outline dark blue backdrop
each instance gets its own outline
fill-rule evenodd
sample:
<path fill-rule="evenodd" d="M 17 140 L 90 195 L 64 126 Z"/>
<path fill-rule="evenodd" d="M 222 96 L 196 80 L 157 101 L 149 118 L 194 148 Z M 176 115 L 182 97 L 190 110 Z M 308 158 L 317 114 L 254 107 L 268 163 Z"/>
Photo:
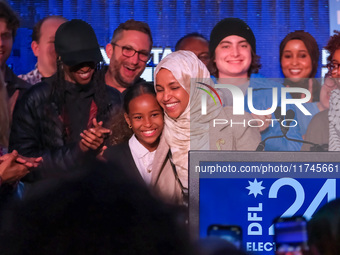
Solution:
<path fill-rule="evenodd" d="M 262 68 L 261 73 L 268 77 L 282 77 L 279 62 L 279 44 L 286 34 L 292 31 L 300 29 L 310 32 L 316 39 L 320 48 L 326 45 L 329 35 L 329 11 L 328 0 L 292 0 L 288 1 L 268 0 L 257 1 L 245 0 L 224 1 L 194 0 L 181 1 L 169 0 L 45 0 L 9 0 L 11 5 L 20 15 L 22 23 L 16 38 L 12 54 L 7 63 L 12 64 L 16 74 L 25 73 L 34 68 L 35 60 L 30 48 L 32 28 L 35 22 L 50 14 L 62 15 L 69 19 L 80 18 L 90 23 L 94 28 L 101 46 L 105 46 L 110 40 L 114 29 L 121 23 L 131 18 L 144 21 L 150 25 L 154 39 L 154 46 L 164 47 L 169 46 L 173 49 L 177 40 L 184 35 L 191 32 L 199 32 L 209 38 L 210 32 L 214 25 L 220 20 L 226 17 L 238 17 L 245 20 L 253 30 L 257 39 L 257 52 L 261 57 Z M 320 76 L 320 70 L 317 75 Z M 321 65 L 320 61 L 319 70 Z"/>

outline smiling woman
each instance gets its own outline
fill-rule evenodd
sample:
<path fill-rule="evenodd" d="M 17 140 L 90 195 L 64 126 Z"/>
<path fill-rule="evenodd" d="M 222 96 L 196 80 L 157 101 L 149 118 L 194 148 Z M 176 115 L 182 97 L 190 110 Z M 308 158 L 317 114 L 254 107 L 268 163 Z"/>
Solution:
<path fill-rule="evenodd" d="M 242 116 L 232 116 L 232 109 L 228 107 L 223 107 L 214 103 L 212 99 L 207 101 L 207 115 L 201 114 L 201 96 L 203 91 L 197 88 L 207 88 L 202 84 L 212 84 L 209 72 L 206 67 L 197 57 L 193 52 L 180 50 L 172 53 L 165 57 L 157 66 L 155 72 L 155 87 L 158 101 L 165 111 L 165 121 L 164 136 L 170 148 L 172 156 L 172 160 L 182 187 L 187 189 L 188 185 L 188 150 L 255 150 L 260 140 L 259 128 L 252 128 L 246 125 L 235 126 L 228 124 L 218 127 L 213 125 L 215 119 L 233 119 L 233 121 L 240 123 L 244 121 L 247 123 L 252 117 L 247 113 Z"/>
<path fill-rule="evenodd" d="M 291 87 L 301 87 L 310 90 L 313 102 L 319 101 L 321 85 L 316 79 L 310 80 L 307 78 L 314 78 L 317 72 L 319 56 L 319 51 L 317 43 L 313 36 L 307 32 L 300 30 L 289 33 L 283 40 L 280 45 L 280 58 L 282 71 L 285 78 L 284 85 Z M 302 94 L 293 93 L 292 98 L 300 98 Z"/>

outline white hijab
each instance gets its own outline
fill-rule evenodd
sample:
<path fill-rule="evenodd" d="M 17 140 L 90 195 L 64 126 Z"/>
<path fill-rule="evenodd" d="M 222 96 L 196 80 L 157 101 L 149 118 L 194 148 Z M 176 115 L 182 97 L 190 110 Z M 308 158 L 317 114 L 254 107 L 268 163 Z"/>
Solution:
<path fill-rule="evenodd" d="M 209 122 L 219 114 L 222 108 L 219 104 L 215 105 L 212 100 L 207 100 L 207 115 L 201 115 L 201 99 L 202 93 L 207 93 L 197 88 L 202 88 L 208 90 L 208 88 L 197 82 L 201 82 L 209 85 L 213 84 L 208 70 L 204 64 L 199 60 L 195 54 L 189 51 L 176 51 L 165 57 L 157 66 L 154 74 L 155 88 L 157 83 L 156 76 L 159 71 L 163 68 L 169 70 L 183 88 L 187 91 L 190 96 L 189 102 L 183 113 L 177 119 L 172 119 L 165 112 L 165 125 L 163 133 L 167 142 L 170 147 L 178 176 L 185 188 L 188 188 L 188 152 L 190 149 L 195 150 L 209 149 Z M 190 146 L 191 139 L 191 147 Z"/>

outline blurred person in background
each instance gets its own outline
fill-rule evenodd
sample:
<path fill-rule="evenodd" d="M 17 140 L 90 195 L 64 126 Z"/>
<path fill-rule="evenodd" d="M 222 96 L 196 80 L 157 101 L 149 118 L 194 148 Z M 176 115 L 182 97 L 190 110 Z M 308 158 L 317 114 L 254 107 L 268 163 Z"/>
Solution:
<path fill-rule="evenodd" d="M 48 16 L 37 22 L 33 28 L 31 48 L 34 54 L 37 58 L 37 62 L 34 69 L 26 74 L 19 75 L 18 77 L 24 80 L 33 85 L 41 81 L 42 78 L 52 77 L 51 76 L 56 73 L 57 67 L 56 63 L 57 57 L 54 46 L 55 34 L 60 25 L 67 21 L 65 17 L 54 15 Z"/>
<path fill-rule="evenodd" d="M 317 211 L 313 215 L 311 219 L 308 223 L 308 243 L 310 251 L 308 255 L 336 255 L 340 254 L 340 199 L 337 199 L 330 202 L 323 206 Z"/>
<path fill-rule="evenodd" d="M 14 73 L 6 63 L 11 54 L 15 36 L 20 24 L 19 19 L 17 15 L 4 0 L 0 0 L 0 70 L 3 76 L 4 81 L 6 85 L 6 89 L 9 97 L 10 98 L 11 108 L 13 108 L 17 100 L 21 98 L 24 93 L 31 85 L 17 77 Z"/>
<path fill-rule="evenodd" d="M 340 73 L 339 69 L 340 63 L 340 31 L 335 31 L 334 35 L 330 37 L 327 45 L 325 48 L 330 54 L 327 59 L 327 66 L 329 71 L 321 90 L 320 97 L 320 103 L 322 103 L 327 110 L 321 111 L 314 116 L 309 125 L 305 136 L 305 140 L 322 146 L 325 150 L 336 151 L 340 150 L 339 134 L 340 130 L 339 125 L 340 121 L 340 117 L 338 113 L 340 109 L 339 101 L 340 97 L 340 88 L 339 83 Z M 300 150 L 307 151 L 312 150 L 312 146 L 308 144 L 304 144 Z"/>
<path fill-rule="evenodd" d="M 0 248 L 3 255 L 39 254 L 44 255 L 70 254 L 79 255 L 108 254 L 133 255 L 196 255 L 185 227 L 179 220 L 179 215 L 177 209 L 164 204 L 152 196 L 147 188 L 139 183 L 129 179 L 119 167 L 98 162 L 89 162 L 78 170 L 71 169 L 72 174 L 59 178 L 42 181 L 30 190 L 24 201 L 16 206 L 7 214 L 1 218 L 0 224 L 7 227 L 0 230 Z"/>
<path fill-rule="evenodd" d="M 42 159 L 41 158 L 33 159 L 25 158 L 19 155 L 17 151 L 13 151 L 12 153 L 7 153 L 10 132 L 11 118 L 11 109 L 7 93 L 1 71 L 0 74 L 0 210 L 4 208 L 8 202 L 14 199 L 21 198 L 23 194 L 24 188 L 23 184 L 18 182 L 33 168 L 38 166 Z"/>
<path fill-rule="evenodd" d="M 192 52 L 207 66 L 208 66 L 210 58 L 209 49 L 209 43 L 207 39 L 202 35 L 198 33 L 191 33 L 184 36 L 178 40 L 175 46 L 175 51 L 182 50 L 187 50 Z"/>

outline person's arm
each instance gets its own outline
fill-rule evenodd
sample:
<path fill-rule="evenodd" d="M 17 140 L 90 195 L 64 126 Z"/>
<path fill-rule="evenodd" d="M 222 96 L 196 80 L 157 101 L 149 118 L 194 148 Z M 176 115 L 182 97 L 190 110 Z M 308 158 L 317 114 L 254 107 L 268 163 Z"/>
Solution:
<path fill-rule="evenodd" d="M 13 117 L 9 147 L 10 152 L 15 149 L 22 155 L 29 157 L 43 157 L 43 163 L 34 171 L 33 175 L 37 174 L 37 178 L 53 170 L 59 170 L 68 171 L 73 166 L 81 164 L 87 158 L 92 156 L 91 151 L 87 152 L 83 152 L 77 142 L 66 144 L 63 139 L 63 125 L 59 118 L 55 108 L 51 107 L 51 102 L 44 101 L 44 97 L 47 98 L 43 90 L 36 87 L 33 91 L 29 91 L 16 105 Z"/>
<path fill-rule="evenodd" d="M 15 107 L 13 115 L 12 122 L 9 144 L 9 151 L 17 150 L 20 155 L 31 157 L 37 157 L 42 155 L 42 151 L 40 139 L 40 136 L 43 131 L 40 128 L 38 122 L 39 120 L 38 115 L 38 111 L 42 111 L 38 107 L 45 107 L 36 102 L 39 100 L 35 100 L 37 96 L 34 92 L 28 91 L 28 94 L 24 95 L 22 99 L 18 101 Z M 43 121 L 48 121 L 47 118 Z"/>
<path fill-rule="evenodd" d="M 82 139 L 79 144 L 80 147 L 83 152 L 86 152 L 90 150 L 97 151 L 102 150 L 105 140 L 111 133 L 110 129 L 105 128 L 102 126 L 103 122 L 101 121 L 98 123 L 95 117 L 93 120 L 93 127 L 88 130 L 84 130 L 80 135 Z"/>
<path fill-rule="evenodd" d="M 272 107 L 273 88 L 276 87 L 277 89 L 277 97 L 278 101 L 277 103 L 277 107 L 281 107 L 281 91 L 284 85 L 272 81 L 269 79 L 261 80 L 259 81 L 253 80 L 254 89 L 253 94 L 253 105 L 255 109 L 260 110 L 265 110 Z M 291 141 L 283 137 L 279 138 L 268 139 L 265 144 L 265 151 L 299 151 L 301 147 L 302 143 Z M 263 140 L 268 137 L 279 136 L 283 136 L 280 123 L 276 119 L 274 112 L 273 112 L 270 119 L 268 120 L 269 126 L 268 128 L 261 132 L 261 139 Z M 293 121 L 290 126 L 291 126 L 286 134 L 288 138 L 290 138 L 298 140 L 302 140 L 302 135 L 301 137 L 299 126 L 293 127 L 296 123 Z M 294 110 L 294 119 L 296 121 L 295 107 L 289 104 L 287 106 L 287 113 L 289 109 Z M 287 93 L 285 98 L 291 98 L 291 94 Z"/>
<path fill-rule="evenodd" d="M 36 167 L 41 163 L 42 159 L 43 158 L 26 158 L 19 155 L 17 151 L 13 151 L 12 153 L 6 154 L 0 157 L 0 185 L 5 183 L 10 184 L 16 183 L 18 181 L 27 174 L 28 174 L 31 169 Z"/>
<path fill-rule="evenodd" d="M 299 151 L 302 145 L 302 143 L 293 141 L 291 141 L 283 137 L 282 138 L 278 138 L 270 139 L 267 140 L 265 146 L 265 151 Z M 281 136 L 283 135 L 279 121 L 273 120 L 277 118 L 275 118 L 274 114 L 273 112 L 272 117 L 273 121 L 272 122 L 267 130 L 261 133 L 262 139 L 263 140 L 268 137 L 277 136 Z M 298 124 L 294 128 L 294 126 L 297 122 L 296 117 L 295 115 L 294 119 L 296 122 L 293 121 L 290 125 L 289 129 L 286 135 L 287 137 L 291 139 L 302 140 L 302 136 L 301 136 Z M 287 125 L 287 122 L 284 122 L 285 125 Z M 289 109 L 288 106 L 287 109 Z"/>
<path fill-rule="evenodd" d="M 235 137 L 236 142 L 235 147 L 236 145 L 236 150 L 245 151 L 255 151 L 257 147 L 261 141 L 260 129 L 257 127 L 251 127 L 247 125 L 243 126 L 241 125 L 239 126 L 233 127 L 233 133 Z M 233 121 L 238 122 L 242 122 L 244 118 L 246 124 L 247 122 L 254 118 L 249 113 L 245 113 L 245 115 L 240 118 L 240 120 L 239 121 L 237 115 L 233 116 Z"/>

